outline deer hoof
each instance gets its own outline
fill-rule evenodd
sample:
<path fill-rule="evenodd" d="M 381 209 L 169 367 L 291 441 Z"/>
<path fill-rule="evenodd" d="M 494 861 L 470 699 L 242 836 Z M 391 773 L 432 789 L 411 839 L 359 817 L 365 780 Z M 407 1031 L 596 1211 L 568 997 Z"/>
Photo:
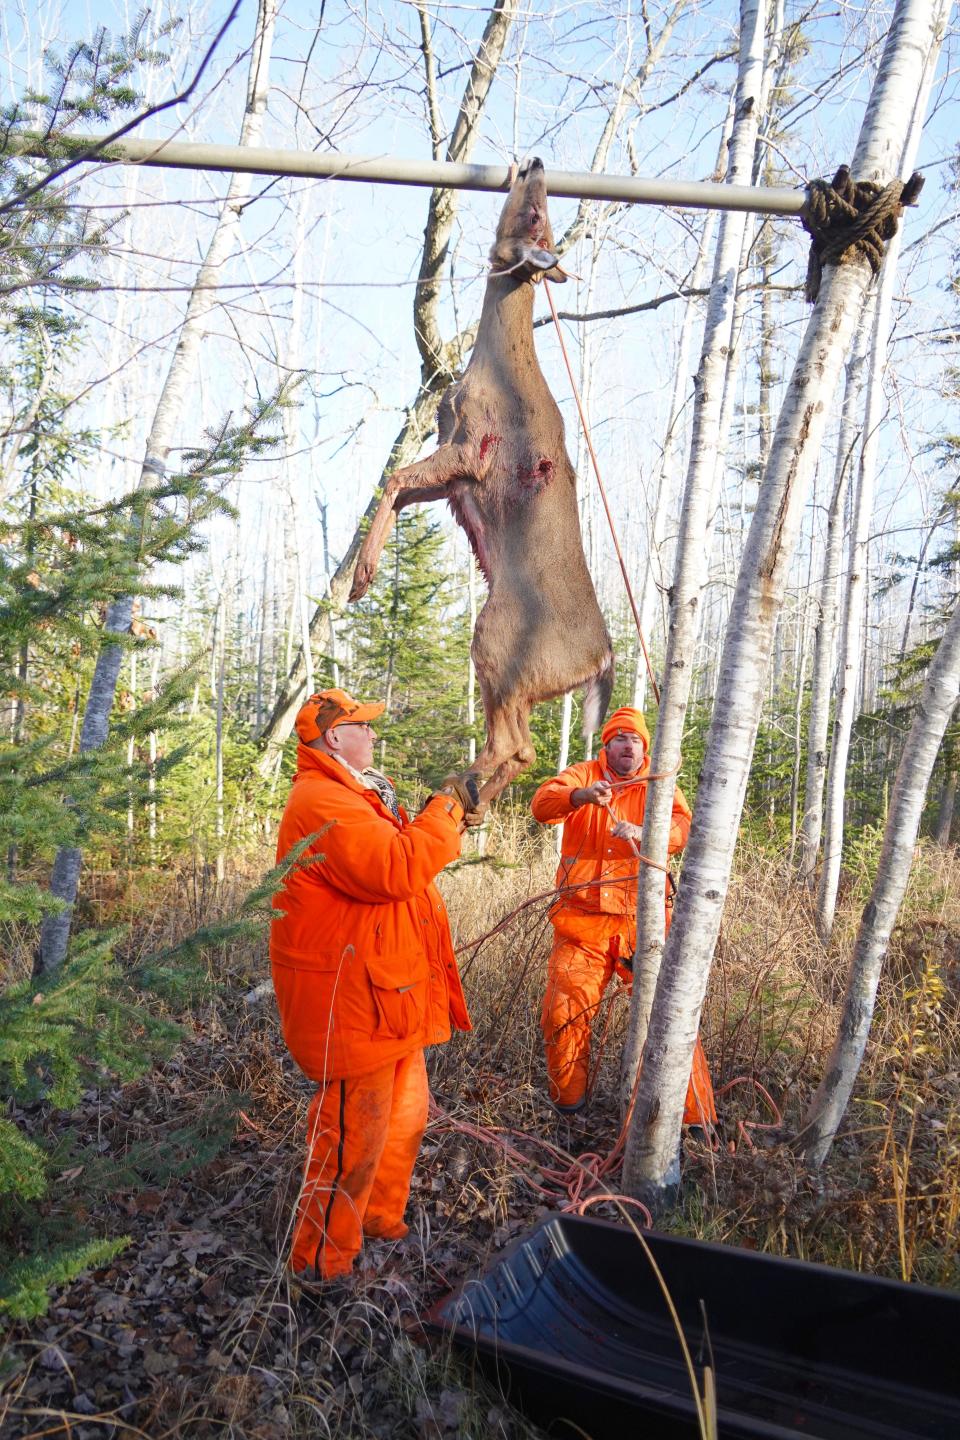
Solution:
<path fill-rule="evenodd" d="M 359 562 L 355 569 L 349 597 L 349 602 L 355 602 L 364 596 L 370 585 L 374 575 L 374 567 L 367 562 Z"/>

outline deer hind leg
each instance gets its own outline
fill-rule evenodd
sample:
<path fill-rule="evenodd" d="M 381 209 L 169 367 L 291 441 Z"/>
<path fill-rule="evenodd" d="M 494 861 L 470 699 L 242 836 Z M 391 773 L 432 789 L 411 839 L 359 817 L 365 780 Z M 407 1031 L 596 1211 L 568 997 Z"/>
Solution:
<path fill-rule="evenodd" d="M 441 445 L 432 456 L 396 471 L 387 480 L 381 497 L 359 551 L 349 598 L 351 602 L 360 599 L 366 592 L 375 575 L 381 553 L 391 530 L 396 512 L 412 503 L 421 503 L 447 498 L 449 484 L 455 479 L 463 479 L 466 460 L 463 445 Z"/>
<path fill-rule="evenodd" d="M 472 767 L 483 780 L 479 791 L 481 802 L 488 803 L 497 797 L 507 785 L 532 764 L 536 755 L 529 731 L 527 707 L 520 702 L 489 703 L 485 693 L 484 698 L 487 720 L 487 738 L 483 749 Z"/>

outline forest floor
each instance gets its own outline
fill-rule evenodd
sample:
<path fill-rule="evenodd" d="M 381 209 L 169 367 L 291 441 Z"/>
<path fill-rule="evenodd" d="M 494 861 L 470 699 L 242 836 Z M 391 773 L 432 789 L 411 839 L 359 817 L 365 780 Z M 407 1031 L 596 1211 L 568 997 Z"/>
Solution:
<path fill-rule="evenodd" d="M 210 996 L 185 1019 L 186 1039 L 172 1058 L 136 1082 L 87 1095 L 67 1118 L 40 1109 L 28 1119 L 37 1132 L 60 1134 L 66 1163 L 47 1205 L 98 1234 L 126 1235 L 130 1243 L 112 1262 L 56 1292 L 44 1318 L 10 1327 L 0 1350 L 0 1433 L 5 1437 L 164 1437 L 359 1437 L 532 1436 L 537 1433 L 447 1350 L 426 1344 L 418 1318 L 454 1285 L 479 1275 L 496 1251 L 575 1193 L 578 1154 L 610 1151 L 617 1139 L 617 1058 L 628 1006 L 614 991 L 596 1021 L 597 1070 L 591 1104 L 573 1123 L 558 1121 L 544 1098 L 538 1019 L 549 933 L 545 902 L 525 903 L 551 886 L 553 863 L 517 826 L 494 835 L 490 857 L 455 866 L 443 879 L 476 1028 L 429 1057 L 436 1107 L 415 1174 L 405 1242 L 370 1245 L 354 1283 L 331 1297 L 299 1294 L 282 1263 L 302 1158 L 304 1111 L 311 1089 L 284 1051 L 270 995 L 251 1003 L 244 997 L 267 973 L 265 942 L 218 957 Z M 833 945 L 826 954 L 815 938 L 806 898 L 788 878 L 781 857 L 743 846 L 704 1016 L 703 1037 L 720 1098 L 722 1141 L 719 1151 L 687 1138 L 680 1204 L 660 1225 L 686 1234 L 942 1285 L 960 1286 L 960 863 L 954 853 L 923 847 L 889 960 L 857 1101 L 825 1168 L 814 1176 L 803 1171 L 788 1144 L 816 1081 L 836 1023 L 844 965 L 864 896 L 860 876 L 849 876 Z M 80 1146 L 105 1157 L 104 1182 L 66 1162 Z M 478 947 L 470 943 L 516 909 L 512 922 Z M 775 1128 L 760 1128 L 771 1117 L 756 1081 L 776 1103 Z M 154 927 L 172 923 L 170 905 L 156 908 Z"/>

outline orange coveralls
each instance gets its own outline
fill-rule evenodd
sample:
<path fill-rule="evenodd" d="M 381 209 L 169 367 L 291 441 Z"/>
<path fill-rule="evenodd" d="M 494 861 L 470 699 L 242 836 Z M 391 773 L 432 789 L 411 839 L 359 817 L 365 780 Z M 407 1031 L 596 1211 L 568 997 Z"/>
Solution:
<path fill-rule="evenodd" d="M 403 1219 L 414 1165 L 426 1125 L 429 1098 L 423 1046 L 447 1041 L 453 1028 L 470 1030 L 445 909 L 432 880 L 460 851 L 461 805 L 452 797 L 434 795 L 412 823 L 401 809 L 401 819 L 335 759 L 300 743 L 295 780 L 278 832 L 278 861 L 310 833 L 321 832 L 287 876 L 273 903 L 279 913 L 271 925 L 270 951 L 274 985 L 285 1041 L 298 1066 L 319 1086 L 308 1110 L 308 1151 L 292 1241 L 290 1269 L 326 1279 L 349 1272 L 366 1236 L 398 1238 L 408 1231 Z"/>
<path fill-rule="evenodd" d="M 614 792 L 609 808 L 589 803 L 571 809 L 571 793 L 604 780 L 616 782 L 618 777 L 608 771 L 603 748 L 598 759 L 574 765 L 538 787 L 531 804 L 535 819 L 548 825 L 563 822 L 562 853 L 556 879 L 558 898 L 550 914 L 555 933 L 541 1018 L 551 1099 L 562 1106 L 575 1106 L 586 1097 L 592 1020 L 620 959 L 632 959 L 636 936 L 636 894 L 639 863 L 629 841 L 611 836 L 617 819 L 643 824 L 647 786 L 639 783 Z M 684 1112 L 684 1124 L 716 1124 L 715 1101 L 705 1056 L 698 1036 Z M 675 854 L 687 843 L 692 812 L 679 786 L 675 789 L 668 853 Z M 668 881 L 664 924 L 668 931 L 671 915 Z M 649 774 L 649 759 L 638 773 Z"/>

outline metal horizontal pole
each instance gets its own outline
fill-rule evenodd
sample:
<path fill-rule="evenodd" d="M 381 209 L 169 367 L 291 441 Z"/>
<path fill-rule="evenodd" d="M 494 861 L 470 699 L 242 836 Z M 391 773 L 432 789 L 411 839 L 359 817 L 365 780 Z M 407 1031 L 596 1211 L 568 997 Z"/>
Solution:
<path fill-rule="evenodd" d="M 91 161 L 193 169 L 495 192 L 507 192 L 509 171 L 506 167 L 348 155 L 338 152 L 319 152 L 164 141 L 123 139 L 90 156 Z M 762 214 L 799 215 L 807 192 L 777 187 L 749 187 L 706 182 L 676 181 L 547 169 L 547 186 L 551 196 L 694 208 L 749 211 Z M 8 136 L 2 147 L 9 153 L 45 158 L 51 150 L 39 137 Z M 66 142 L 58 140 L 56 153 L 67 158 L 92 151 L 98 143 L 96 137 L 73 136 Z"/>

